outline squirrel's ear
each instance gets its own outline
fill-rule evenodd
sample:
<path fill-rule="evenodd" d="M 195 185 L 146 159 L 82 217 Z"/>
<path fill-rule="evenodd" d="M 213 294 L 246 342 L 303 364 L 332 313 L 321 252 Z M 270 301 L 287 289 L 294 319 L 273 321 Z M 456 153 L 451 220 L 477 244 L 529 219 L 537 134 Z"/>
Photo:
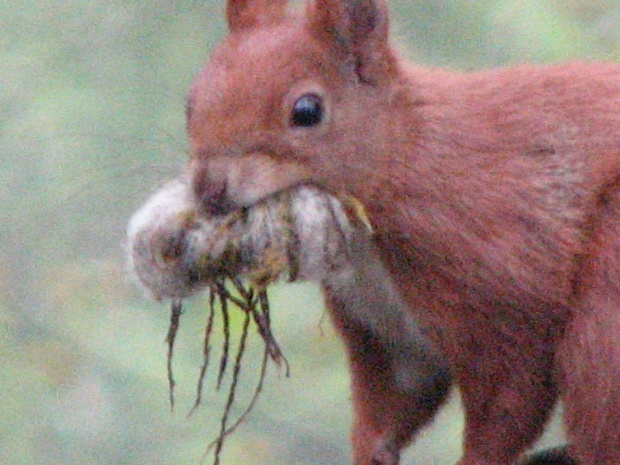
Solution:
<path fill-rule="evenodd" d="M 370 83 L 374 83 L 393 71 L 395 61 L 389 46 L 389 18 L 387 5 L 385 0 L 312 0 L 308 7 L 308 15 L 311 32 L 333 50 L 343 53 L 346 60 L 350 60 L 361 80 Z"/>
<path fill-rule="evenodd" d="M 232 33 L 256 27 L 257 26 L 277 22 L 284 16 L 287 4 L 287 0 L 228 0 L 226 13 L 230 32 Z"/>

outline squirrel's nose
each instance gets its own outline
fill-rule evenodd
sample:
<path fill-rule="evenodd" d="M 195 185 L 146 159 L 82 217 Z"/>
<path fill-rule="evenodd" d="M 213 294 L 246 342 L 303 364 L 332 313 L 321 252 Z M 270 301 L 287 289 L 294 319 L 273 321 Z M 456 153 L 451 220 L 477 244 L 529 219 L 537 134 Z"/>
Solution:
<path fill-rule="evenodd" d="M 207 216 L 216 216 L 225 215 L 237 208 L 236 204 L 231 200 L 229 196 L 227 179 L 224 173 L 218 173 L 214 168 L 208 169 L 203 163 L 197 166 L 193 166 L 191 176 L 193 192 L 199 207 Z"/>

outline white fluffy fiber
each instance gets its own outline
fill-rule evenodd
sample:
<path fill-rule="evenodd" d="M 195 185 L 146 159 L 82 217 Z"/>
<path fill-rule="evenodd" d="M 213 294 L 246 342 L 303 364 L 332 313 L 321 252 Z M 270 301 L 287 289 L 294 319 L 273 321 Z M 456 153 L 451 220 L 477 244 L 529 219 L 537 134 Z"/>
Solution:
<path fill-rule="evenodd" d="M 206 217 L 201 213 L 185 180 L 178 179 L 168 183 L 151 197 L 131 218 L 127 231 L 127 249 L 130 267 L 142 286 L 156 299 L 186 297 L 206 287 L 218 269 L 227 266 L 225 251 L 235 250 L 234 265 L 240 275 L 273 273 L 269 280 L 285 277 L 291 278 L 289 258 L 294 254 L 297 268 L 294 279 L 322 282 L 329 273 L 347 268 L 347 244 L 353 230 L 344 208 L 336 198 L 318 189 L 306 186 L 273 197 L 248 210 L 246 215 L 235 217 Z M 282 264 L 282 268 L 265 266 L 273 262 Z"/>

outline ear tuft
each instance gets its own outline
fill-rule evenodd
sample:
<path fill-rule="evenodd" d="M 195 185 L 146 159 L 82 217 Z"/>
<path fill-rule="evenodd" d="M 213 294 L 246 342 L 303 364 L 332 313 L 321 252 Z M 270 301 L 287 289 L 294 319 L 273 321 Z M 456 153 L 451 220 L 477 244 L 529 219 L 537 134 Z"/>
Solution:
<path fill-rule="evenodd" d="M 395 61 L 389 45 L 389 17 L 387 5 L 385 0 L 314 0 L 309 6 L 308 14 L 312 33 L 321 40 L 331 49 L 336 50 L 344 54 L 363 82 L 374 83 L 381 79 L 385 73 L 393 72 Z"/>
<path fill-rule="evenodd" d="M 227 5 L 226 14 L 230 32 L 233 33 L 254 28 L 262 25 L 275 23 L 281 20 L 285 14 L 288 0 L 228 0 Z"/>

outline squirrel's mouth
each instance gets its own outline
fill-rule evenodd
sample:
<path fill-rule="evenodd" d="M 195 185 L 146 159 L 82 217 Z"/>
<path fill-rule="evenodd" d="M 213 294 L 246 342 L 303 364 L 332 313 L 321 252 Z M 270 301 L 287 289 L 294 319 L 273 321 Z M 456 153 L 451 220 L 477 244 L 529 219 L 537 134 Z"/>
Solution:
<path fill-rule="evenodd" d="M 314 179 L 308 168 L 298 163 L 277 161 L 273 157 L 258 153 L 237 157 L 221 156 L 192 162 L 189 167 L 190 171 L 191 188 L 199 211 L 203 212 L 207 216 L 217 216 L 226 215 L 236 210 L 249 208 L 284 191 L 306 184 L 320 187 L 321 183 Z"/>

